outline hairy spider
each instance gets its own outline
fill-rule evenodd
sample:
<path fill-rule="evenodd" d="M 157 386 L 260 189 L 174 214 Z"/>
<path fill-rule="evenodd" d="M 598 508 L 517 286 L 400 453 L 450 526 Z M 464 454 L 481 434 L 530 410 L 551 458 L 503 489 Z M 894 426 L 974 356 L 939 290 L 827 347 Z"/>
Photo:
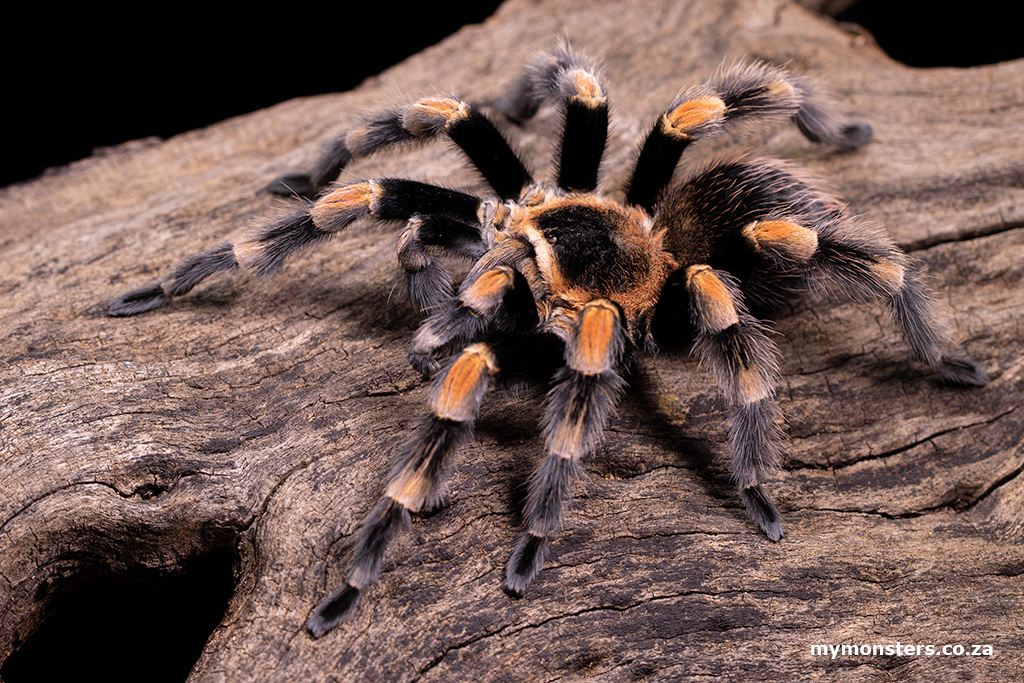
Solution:
<path fill-rule="evenodd" d="M 487 198 L 405 179 L 383 178 L 336 187 L 298 213 L 246 238 L 187 258 L 161 283 L 125 294 L 110 303 L 110 315 L 129 316 L 161 306 L 215 273 L 240 269 L 271 276 L 292 253 L 335 235 L 358 218 L 405 222 L 396 250 L 413 302 L 426 316 L 413 339 L 408 357 L 417 370 L 438 373 L 429 394 L 429 409 L 396 457 L 384 494 L 357 531 L 346 581 L 316 608 L 306 627 L 318 637 L 344 619 L 379 574 L 384 552 L 394 533 L 411 515 L 440 505 L 451 454 L 468 439 L 488 385 L 548 382 L 543 428 L 546 454 L 529 481 L 524 527 L 507 564 L 504 589 L 520 596 L 544 564 L 549 538 L 559 527 L 581 459 L 591 452 L 624 389 L 626 368 L 638 351 L 652 352 L 659 346 L 690 347 L 729 401 L 729 452 L 740 497 L 754 522 L 773 541 L 783 537 L 780 513 L 762 486 L 785 450 L 775 392 L 778 348 L 755 315 L 807 290 L 882 303 L 915 357 L 929 364 L 947 384 L 984 385 L 988 375 L 978 364 L 952 352 L 915 264 L 884 233 L 851 217 L 840 203 L 778 160 L 720 160 L 672 181 L 680 157 L 691 142 L 756 124 L 792 119 L 807 138 L 849 151 L 871 139 L 870 125 L 839 123 L 804 80 L 781 68 L 758 62 L 723 70 L 702 86 L 680 92 L 643 140 L 621 201 L 597 190 L 608 122 L 608 99 L 594 65 L 564 45 L 534 61 L 497 106 L 512 120 L 528 120 L 546 99 L 560 102 L 564 117 L 555 186 L 538 183 L 489 118 L 468 103 L 446 96 L 424 99 L 368 119 L 336 140 L 312 174 L 284 176 L 270 186 L 276 193 L 315 196 L 352 159 L 395 146 L 446 136 L 467 155 L 497 196 Z M 468 259 L 473 265 L 458 287 L 438 256 Z"/>

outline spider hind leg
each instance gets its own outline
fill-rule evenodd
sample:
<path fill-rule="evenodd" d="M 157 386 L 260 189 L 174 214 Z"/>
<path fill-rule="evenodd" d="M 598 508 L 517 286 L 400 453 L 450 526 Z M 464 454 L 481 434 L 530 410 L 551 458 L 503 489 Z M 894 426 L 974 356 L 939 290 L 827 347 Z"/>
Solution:
<path fill-rule="evenodd" d="M 944 319 L 945 315 L 923 282 L 918 267 L 889 237 L 873 226 L 866 225 L 840 215 L 836 220 L 824 224 L 819 231 L 819 250 L 811 261 L 813 283 L 828 293 L 839 298 L 853 298 L 880 303 L 906 342 L 913 358 L 929 365 L 943 382 L 955 386 L 984 386 L 988 381 L 987 372 L 981 365 L 953 349 Z"/>
<path fill-rule="evenodd" d="M 330 144 L 322 159 L 309 174 L 288 174 L 275 180 L 267 187 L 271 192 L 283 195 L 298 195 L 310 198 L 337 178 L 343 168 L 353 159 L 367 156 L 385 149 L 424 142 L 445 135 L 460 148 L 502 199 L 515 199 L 532 181 L 531 175 L 502 134 L 484 114 L 471 105 L 452 97 L 431 97 L 381 113 L 352 128 Z"/>
<path fill-rule="evenodd" d="M 550 99 L 561 102 L 563 117 L 563 128 L 558 163 L 558 187 L 565 190 L 586 192 L 594 190 L 597 186 L 600 164 L 606 143 L 609 117 L 609 106 L 606 91 L 596 65 L 564 43 L 558 48 L 535 59 L 512 88 L 497 102 L 497 106 L 511 119 L 520 121 L 532 117 L 543 101 Z"/>

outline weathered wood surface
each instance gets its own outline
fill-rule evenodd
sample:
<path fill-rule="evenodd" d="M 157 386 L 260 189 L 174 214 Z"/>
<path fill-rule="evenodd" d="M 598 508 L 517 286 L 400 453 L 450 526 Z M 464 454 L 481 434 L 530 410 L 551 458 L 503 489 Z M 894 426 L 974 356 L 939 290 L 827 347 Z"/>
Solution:
<path fill-rule="evenodd" d="M 174 566 L 211 548 L 238 546 L 238 589 L 189 680 L 674 680 L 720 675 L 733 680 L 1021 680 L 1024 642 L 1021 629 L 1024 396 L 1024 61 L 967 69 L 912 70 L 890 61 L 867 38 L 782 0 L 635 0 L 629 3 L 509 0 L 490 21 L 463 31 L 348 93 L 297 100 L 165 141 L 145 140 L 119 147 L 0 193 L 0 331 L 0 659 L 45 618 L 49 584 L 75 572 Z M 758 150 L 788 157 L 828 178 L 854 209 L 881 223 L 930 270 L 939 297 L 954 310 L 954 337 L 992 373 L 988 388 L 965 391 L 942 387 L 915 364 L 877 311 L 861 305 L 803 301 L 778 318 L 784 378 L 779 391 L 793 453 L 771 486 L 785 516 L 787 536 L 775 545 L 754 530 L 720 460 L 725 434 L 722 399 L 690 360 L 649 358 L 594 458 L 547 566 L 524 600 L 511 600 L 498 587 L 517 527 L 523 482 L 542 451 L 536 435 L 540 394 L 491 397 L 453 478 L 451 508 L 415 524 L 395 545 L 378 584 L 349 623 L 316 642 L 302 628 L 314 604 L 343 577 L 336 560 L 379 493 L 391 456 L 423 404 L 428 384 L 405 363 L 405 346 L 418 321 L 409 304 L 394 296 L 393 240 L 383 231 L 356 227 L 340 241 L 297 259 L 276 279 L 210 284 L 165 309 L 127 320 L 105 317 L 107 300 L 166 271 L 179 257 L 236 236 L 287 209 L 262 190 L 271 177 L 311 165 L 323 144 L 366 108 L 440 90 L 482 101 L 500 94 L 523 63 L 562 32 L 603 60 L 614 104 L 608 187 L 622 180 L 638 136 L 683 84 L 698 83 L 721 63 L 749 54 L 783 62 L 826 83 L 852 117 L 872 122 L 876 140 L 864 150 L 841 155 L 809 144 L 792 129 L 769 134 Z M 397 174 L 478 187 L 452 150 L 436 146 L 352 164 L 345 178 Z M 811 645 L 991 645 L 995 656 L 811 656 Z M 547 113 L 518 136 L 536 166 L 546 159 L 555 116 Z"/>

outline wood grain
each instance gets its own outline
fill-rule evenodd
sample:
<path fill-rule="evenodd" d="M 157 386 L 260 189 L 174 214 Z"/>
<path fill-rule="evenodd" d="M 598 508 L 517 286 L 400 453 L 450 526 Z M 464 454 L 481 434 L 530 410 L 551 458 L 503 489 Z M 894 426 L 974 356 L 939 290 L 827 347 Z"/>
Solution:
<path fill-rule="evenodd" d="M 866 37 L 785 0 L 585 2 L 581 0 L 508 0 L 488 22 L 468 28 L 347 93 L 300 99 L 166 140 L 137 140 L 0 192 L 0 331 L 0 659 L 36 630 L 47 616 L 52 584 L 89 572 L 175 567 L 213 548 L 237 551 L 237 588 L 189 681 L 333 680 L 418 681 L 682 680 L 714 676 L 734 680 L 1014 680 L 1022 678 L 1024 395 L 1024 61 L 966 69 L 913 70 L 891 61 Z M 490 396 L 453 476 L 451 505 L 398 538 L 376 585 L 349 623 L 316 642 L 302 628 L 312 608 L 343 576 L 338 560 L 383 486 L 390 459 L 425 403 L 427 384 L 404 360 L 418 318 L 395 289 L 394 235 L 356 225 L 340 240 L 296 259 L 273 280 L 218 279 L 164 309 L 126 320 L 106 317 L 107 301 L 166 272 L 180 257 L 240 236 L 292 206 L 262 190 L 276 175 L 308 168 L 325 144 L 367 108 L 439 91 L 486 103 L 511 84 L 518 67 L 562 33 L 603 61 L 614 119 L 604 179 L 610 191 L 622 186 L 638 137 L 681 87 L 746 54 L 781 62 L 826 84 L 849 116 L 874 125 L 875 141 L 856 153 L 831 153 L 786 128 L 760 136 L 755 150 L 792 159 L 817 174 L 927 266 L 938 297 L 951 309 L 953 336 L 993 377 L 983 390 L 950 390 L 914 363 L 879 312 L 862 305 L 805 300 L 782 312 L 775 325 L 784 356 L 780 396 L 792 453 L 771 486 L 785 517 L 786 538 L 774 545 L 757 532 L 737 499 L 722 460 L 725 406 L 717 390 L 688 358 L 647 358 L 587 470 L 547 566 L 523 599 L 514 601 L 499 590 L 503 566 L 519 528 L 524 481 L 543 450 L 537 435 L 541 393 Z M 480 188 L 452 149 L 439 145 L 353 163 L 344 179 L 394 175 Z M 814 656 L 811 645 L 993 645 L 994 656 Z M 548 163 L 557 117 L 548 111 L 516 135 L 535 170 Z"/>

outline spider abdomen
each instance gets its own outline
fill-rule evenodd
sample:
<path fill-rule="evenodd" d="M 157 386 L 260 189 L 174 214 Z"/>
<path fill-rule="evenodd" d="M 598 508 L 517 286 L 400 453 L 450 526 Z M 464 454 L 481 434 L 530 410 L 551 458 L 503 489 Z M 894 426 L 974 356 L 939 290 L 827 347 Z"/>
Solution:
<path fill-rule="evenodd" d="M 745 250 L 742 232 L 751 222 L 769 216 L 799 217 L 812 222 L 825 222 L 839 213 L 840 205 L 836 200 L 803 179 L 796 172 L 777 161 L 761 160 L 748 161 L 721 161 L 668 188 L 658 206 L 657 224 L 674 222 L 678 228 L 669 232 L 667 247 L 682 260 L 692 259 L 696 263 L 711 263 L 717 267 Z"/>

